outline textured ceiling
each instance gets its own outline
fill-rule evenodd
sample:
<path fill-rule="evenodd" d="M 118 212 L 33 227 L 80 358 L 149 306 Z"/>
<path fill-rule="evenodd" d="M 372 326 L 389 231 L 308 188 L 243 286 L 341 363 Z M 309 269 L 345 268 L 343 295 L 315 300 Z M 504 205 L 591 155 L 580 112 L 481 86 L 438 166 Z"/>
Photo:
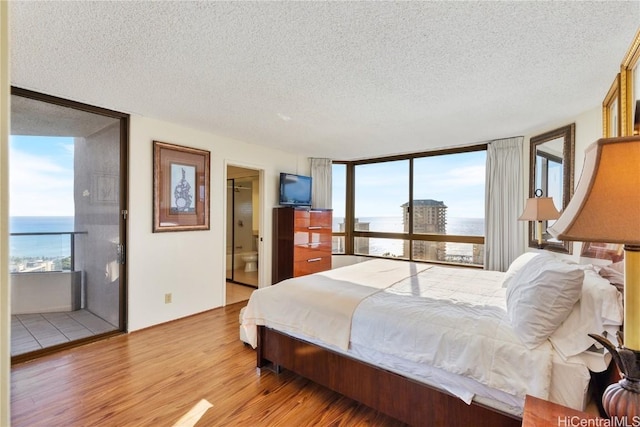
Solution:
<path fill-rule="evenodd" d="M 568 2 L 150 2 L 10 2 L 12 85 L 116 110 L 165 120 L 241 140 L 310 156 L 347 160 L 469 144 L 531 132 L 548 123 L 559 124 L 600 105 L 640 24 L 640 3 L 636 1 Z"/>

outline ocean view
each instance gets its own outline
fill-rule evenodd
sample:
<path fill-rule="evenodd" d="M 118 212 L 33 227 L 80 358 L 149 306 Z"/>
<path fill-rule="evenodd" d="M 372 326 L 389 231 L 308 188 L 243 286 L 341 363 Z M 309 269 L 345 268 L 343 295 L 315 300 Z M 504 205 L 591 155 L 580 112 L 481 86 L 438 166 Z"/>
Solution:
<path fill-rule="evenodd" d="M 484 218 L 461 218 L 449 217 L 447 221 L 446 229 L 448 234 L 459 235 L 475 235 L 484 236 Z M 369 223 L 369 231 L 403 232 L 403 216 L 395 216 L 393 217 L 366 217 L 358 218 L 358 222 Z M 344 222 L 344 217 L 333 218 L 334 230 L 337 229 L 337 225 Z"/>
<path fill-rule="evenodd" d="M 70 256 L 70 238 L 68 234 L 61 235 L 10 236 L 9 249 L 10 257 L 15 258 L 35 258 L 50 259 Z M 70 232 L 74 231 L 74 216 L 68 216 L 42 217 L 40 216 L 14 216 L 9 218 L 9 225 L 10 233 L 66 232 Z"/>
<path fill-rule="evenodd" d="M 70 242 L 69 235 L 62 235 L 10 236 L 10 257 L 15 258 L 34 258 L 51 259 L 70 256 Z M 70 216 L 60 217 L 43 217 L 26 216 L 22 217 L 10 217 L 10 233 L 59 232 L 69 232 L 74 231 L 74 217 Z M 447 218 L 446 234 L 484 236 L 484 218 Z M 403 232 L 403 219 L 400 215 L 396 217 L 365 217 L 359 218 L 359 222 L 369 224 L 369 231 Z M 403 254 L 403 241 L 388 239 L 373 239 L 369 240 L 369 253 L 373 255 L 380 255 L 387 253 L 398 255 Z M 447 243 L 447 253 L 453 255 L 470 256 L 472 252 L 472 244 Z M 334 217 L 333 222 L 334 230 L 338 230 L 344 218 Z"/>
<path fill-rule="evenodd" d="M 447 223 L 446 228 L 447 234 L 456 235 L 461 235 L 484 236 L 484 218 L 458 218 L 452 217 L 447 219 Z M 369 223 L 368 231 L 393 232 L 403 232 L 404 228 L 402 215 L 392 217 L 366 217 L 358 218 L 359 223 Z M 401 256 L 404 250 L 404 243 L 402 240 L 369 238 L 369 254 L 374 255 L 381 255 L 388 253 Z M 446 251 L 448 255 L 465 256 L 472 256 L 473 252 L 473 245 L 465 243 L 446 243 Z M 338 231 L 340 224 L 344 222 L 344 217 L 333 217 L 333 229 Z"/>

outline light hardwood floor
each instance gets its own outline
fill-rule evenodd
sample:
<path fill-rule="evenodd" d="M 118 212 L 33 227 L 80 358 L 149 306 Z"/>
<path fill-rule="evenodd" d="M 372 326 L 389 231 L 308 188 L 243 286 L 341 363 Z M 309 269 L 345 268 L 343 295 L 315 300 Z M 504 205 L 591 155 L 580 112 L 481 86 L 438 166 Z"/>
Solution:
<path fill-rule="evenodd" d="M 11 409 L 12 427 L 32 426 L 262 426 L 403 426 L 399 422 L 286 371 L 278 375 L 270 371 L 259 372 L 255 367 L 255 351 L 238 340 L 239 312 L 244 303 L 232 305 L 128 334 L 114 337 L 13 366 L 11 374 Z"/>
<path fill-rule="evenodd" d="M 246 302 L 250 297 L 252 293 L 256 288 L 249 286 L 230 282 L 226 282 L 226 304 L 228 305 L 233 304 L 244 301 Z"/>

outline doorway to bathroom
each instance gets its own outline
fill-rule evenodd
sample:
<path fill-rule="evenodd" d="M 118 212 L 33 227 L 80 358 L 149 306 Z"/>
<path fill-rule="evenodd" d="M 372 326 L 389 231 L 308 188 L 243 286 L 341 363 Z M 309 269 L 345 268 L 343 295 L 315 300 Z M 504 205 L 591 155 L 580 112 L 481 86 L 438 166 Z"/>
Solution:
<path fill-rule="evenodd" d="M 235 166 L 227 166 L 227 227 L 226 266 L 226 278 L 228 282 L 249 286 L 257 288 L 259 284 L 259 271 L 258 258 L 260 231 L 260 174 L 258 170 Z"/>

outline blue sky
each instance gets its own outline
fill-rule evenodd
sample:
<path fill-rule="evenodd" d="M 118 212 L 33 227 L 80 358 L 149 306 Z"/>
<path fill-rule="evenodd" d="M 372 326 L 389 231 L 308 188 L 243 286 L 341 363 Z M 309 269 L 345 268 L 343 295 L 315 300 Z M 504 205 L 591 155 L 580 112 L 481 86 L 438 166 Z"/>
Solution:
<path fill-rule="evenodd" d="M 10 216 L 74 216 L 73 183 L 73 137 L 51 137 L 11 136 L 10 143 Z M 484 188 L 486 151 L 463 153 L 414 159 L 415 176 L 414 199 L 433 199 L 443 201 L 448 207 L 448 217 L 484 218 Z M 408 160 L 357 166 L 356 172 L 356 217 L 399 216 L 403 213 L 400 206 L 408 201 Z M 333 205 L 335 217 L 344 216 L 344 193 L 339 191 L 334 194 Z M 344 174 L 336 173 L 333 178 L 334 183 L 345 182 Z M 337 172 L 343 169 L 333 169 Z"/>
<path fill-rule="evenodd" d="M 448 208 L 448 217 L 484 218 L 484 191 L 486 151 L 471 152 L 414 159 L 414 199 L 432 199 L 442 201 Z M 408 201 L 409 160 L 396 161 L 356 166 L 356 217 L 402 216 L 402 210 L 400 206 Z M 334 217 L 343 217 L 345 211 L 343 191 L 336 191 L 333 196 Z M 333 177 L 334 183 L 345 182 L 344 168 L 338 168 Z"/>
<path fill-rule="evenodd" d="M 10 216 L 74 216 L 73 179 L 73 137 L 61 137 L 19 136 L 11 135 L 10 140 Z"/>

